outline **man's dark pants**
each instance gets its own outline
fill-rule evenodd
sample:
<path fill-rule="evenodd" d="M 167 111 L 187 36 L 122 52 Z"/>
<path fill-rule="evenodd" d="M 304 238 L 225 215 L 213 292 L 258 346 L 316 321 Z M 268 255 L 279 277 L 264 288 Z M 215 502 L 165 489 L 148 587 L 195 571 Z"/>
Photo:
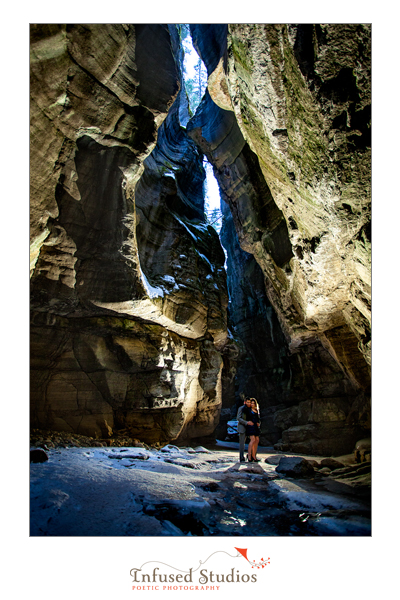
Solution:
<path fill-rule="evenodd" d="M 246 436 L 246 432 L 242 433 L 239 432 L 239 451 L 240 461 L 244 461 L 245 442 Z"/>

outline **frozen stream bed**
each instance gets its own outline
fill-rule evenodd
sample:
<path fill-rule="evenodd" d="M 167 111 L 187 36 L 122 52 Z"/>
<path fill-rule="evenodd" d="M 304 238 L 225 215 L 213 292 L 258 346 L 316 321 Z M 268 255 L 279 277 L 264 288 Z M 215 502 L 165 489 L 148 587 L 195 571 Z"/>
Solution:
<path fill-rule="evenodd" d="M 169 445 L 160 450 L 124 447 L 56 448 L 47 451 L 48 460 L 42 463 L 31 463 L 31 536 L 367 536 L 371 534 L 370 507 L 367 501 L 357 497 L 328 491 L 319 487 L 313 479 L 292 479 L 277 473 L 274 465 L 264 462 L 272 454 L 259 447 L 260 463 L 237 463 L 238 450 L 228 445 L 209 450 L 203 447 L 193 448 L 177 448 Z"/>

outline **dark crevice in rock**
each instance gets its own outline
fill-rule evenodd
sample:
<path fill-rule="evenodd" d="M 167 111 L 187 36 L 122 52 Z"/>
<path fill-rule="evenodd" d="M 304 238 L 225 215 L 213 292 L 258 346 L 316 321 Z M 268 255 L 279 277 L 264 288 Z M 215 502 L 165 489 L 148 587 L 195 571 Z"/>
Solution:
<path fill-rule="evenodd" d="M 147 108 L 165 112 L 171 105 L 171 98 L 175 97 L 179 89 L 178 79 L 179 75 L 175 59 L 171 51 L 171 35 L 168 27 L 155 24 L 135 25 L 136 35 L 135 60 L 137 71 L 136 76 L 140 82 L 138 89 L 137 98 Z M 166 68 L 160 69 L 160 57 L 171 57 Z M 153 83 L 157 80 L 157 89 Z"/>
<path fill-rule="evenodd" d="M 360 97 L 356 79 L 353 70 L 349 67 L 343 67 L 336 76 L 322 83 L 319 90 L 320 95 L 330 99 L 334 103 L 341 103 L 350 102 L 356 104 L 360 103 Z"/>
<path fill-rule="evenodd" d="M 257 156 L 244 141 L 233 114 L 217 107 L 212 101 L 207 93 L 195 116 L 189 123 L 187 129 L 189 134 L 197 143 L 215 169 L 215 174 L 226 199 L 229 203 L 238 225 L 238 229 L 243 237 L 247 231 L 241 225 L 252 218 L 253 240 L 262 240 L 263 245 L 279 267 L 283 266 L 293 256 L 288 234 L 287 225 L 282 213 L 276 205 L 266 182 L 261 172 Z"/>
<path fill-rule="evenodd" d="M 304 76 L 309 76 L 313 74 L 314 70 L 315 53 L 314 49 L 315 37 L 313 24 L 301 24 L 296 26 L 296 37 L 294 45 L 294 54 L 301 70 Z"/>

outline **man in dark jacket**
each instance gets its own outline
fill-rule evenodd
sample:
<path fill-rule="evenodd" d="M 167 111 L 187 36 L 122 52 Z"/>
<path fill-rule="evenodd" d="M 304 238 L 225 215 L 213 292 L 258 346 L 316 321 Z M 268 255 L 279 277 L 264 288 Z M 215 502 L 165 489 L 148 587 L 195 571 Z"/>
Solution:
<path fill-rule="evenodd" d="M 240 462 L 245 462 L 244 450 L 245 450 L 246 425 L 250 425 L 254 423 L 248 421 L 245 417 L 247 415 L 243 415 L 243 411 L 248 408 L 250 411 L 251 405 L 250 397 L 246 397 L 243 405 L 239 407 L 237 415 L 238 426 L 239 440 L 239 456 Z"/>

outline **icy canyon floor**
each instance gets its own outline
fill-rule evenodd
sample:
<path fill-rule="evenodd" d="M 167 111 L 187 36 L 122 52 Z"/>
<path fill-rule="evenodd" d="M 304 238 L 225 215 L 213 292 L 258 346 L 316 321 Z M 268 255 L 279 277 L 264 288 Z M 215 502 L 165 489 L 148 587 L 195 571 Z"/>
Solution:
<path fill-rule="evenodd" d="M 218 441 L 211 447 L 180 448 L 170 445 L 160 449 L 129 447 L 56 447 L 45 450 L 49 460 L 41 463 L 31 463 L 30 536 L 371 536 L 371 521 L 368 476 L 356 476 L 364 467 L 354 464 L 354 457 L 350 455 L 337 458 L 345 467 L 336 472 L 320 468 L 323 457 L 304 457 L 318 463 L 313 478 L 292 478 L 275 470 L 280 458 L 291 454 L 278 453 L 271 448 L 259 448 L 259 463 L 238 463 L 238 443 Z"/>

